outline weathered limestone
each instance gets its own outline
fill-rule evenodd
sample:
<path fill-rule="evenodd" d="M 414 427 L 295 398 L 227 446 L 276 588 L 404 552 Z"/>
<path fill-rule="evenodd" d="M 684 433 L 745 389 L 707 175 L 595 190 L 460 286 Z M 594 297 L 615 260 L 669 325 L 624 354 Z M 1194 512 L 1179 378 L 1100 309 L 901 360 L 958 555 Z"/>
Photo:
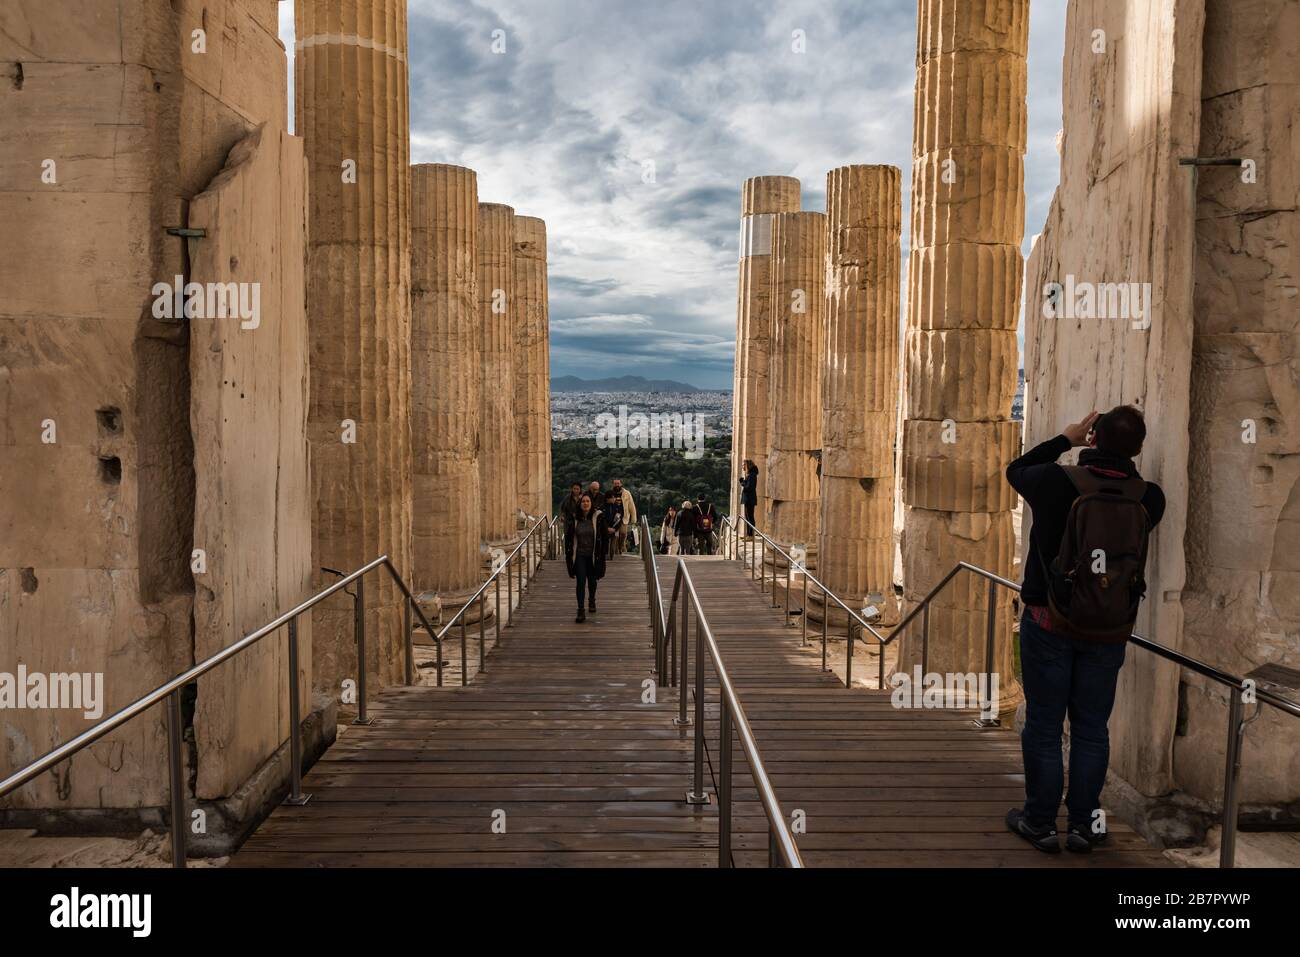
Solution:
<path fill-rule="evenodd" d="M 311 568 L 305 426 L 307 322 L 303 301 L 305 186 L 301 141 L 286 135 L 286 71 L 273 5 L 259 0 L 134 0 L 90 5 L 62 0 L 12 0 L 0 6 L 0 108 L 6 131 L 0 139 L 0 289 L 0 584 L 0 671 L 103 673 L 101 719 L 307 597 Z M 284 640 L 272 639 L 200 680 L 187 752 L 191 800 L 219 800 L 245 819 L 258 810 L 244 789 L 251 781 L 284 780 L 276 754 L 288 737 Z M 168 798 L 166 725 L 156 714 L 136 720 L 1 802 L 3 823 L 75 812 L 78 820 L 130 824 L 150 817 Z M 82 709 L 5 710 L 0 716 L 0 777 L 89 727 Z M 243 283 L 250 316 L 217 318 L 207 312 L 170 319 L 164 311 L 176 276 L 197 283 Z M 301 674 L 311 673 L 311 623 L 301 621 Z M 205 237 L 186 241 L 164 232 L 179 225 L 205 229 Z M 203 28 L 206 47 L 195 51 L 193 30 Z"/>
<path fill-rule="evenodd" d="M 312 456 L 313 499 L 316 505 L 313 566 L 352 570 L 386 553 L 403 574 L 410 574 L 411 563 L 410 298 L 409 150 L 406 3 L 401 0 L 302 0 L 295 4 L 296 46 L 295 68 L 296 128 L 305 141 L 309 169 L 310 235 L 307 299 L 311 322 L 311 401 L 308 430 Z M 400 681 L 403 673 L 402 603 L 399 590 L 381 573 L 366 582 L 367 671 L 373 688 Z M 351 597 L 340 595 L 316 609 L 315 685 L 337 696 L 344 680 L 358 678 Z"/>
<path fill-rule="evenodd" d="M 481 535 L 491 545 L 503 545 L 517 540 L 518 511 L 522 503 L 518 485 L 517 442 L 514 419 L 515 321 L 517 310 L 514 299 L 515 213 L 508 205 L 480 203 L 478 207 L 477 289 L 481 340 L 479 442 L 479 456 Z"/>
<path fill-rule="evenodd" d="M 477 292 L 477 249 L 478 221 L 477 176 L 472 169 L 441 164 L 419 164 L 411 167 L 411 233 L 413 509 L 413 587 L 421 596 L 437 594 L 444 608 L 460 604 L 479 583 L 481 532 L 479 507 L 478 434 L 480 407 L 480 319 Z"/>
<path fill-rule="evenodd" d="M 771 317 L 770 278 L 773 215 L 780 213 L 797 212 L 800 208 L 800 183 L 796 178 L 781 176 L 761 176 L 746 180 L 742 189 L 736 348 L 733 396 L 732 496 L 731 515 L 743 515 L 739 487 L 742 461 L 751 458 L 760 469 L 755 519 L 760 528 L 767 529 L 768 474 L 767 476 L 769 403 L 768 380 Z"/>
<path fill-rule="evenodd" d="M 850 606 L 859 609 L 870 603 L 880 611 L 882 624 L 898 621 L 898 603 L 893 589 L 894 437 L 896 431 L 901 254 L 901 174 L 896 167 L 856 165 L 832 170 L 827 177 L 828 237 L 825 358 L 823 366 L 823 430 L 818 578 Z"/>
<path fill-rule="evenodd" d="M 1149 587 L 1136 630 L 1237 675 L 1269 662 L 1298 669 L 1300 542 L 1295 532 L 1300 503 L 1300 388 L 1297 384 L 1296 250 L 1300 247 L 1295 117 L 1300 100 L 1293 64 L 1300 55 L 1300 6 L 1282 0 L 1160 0 L 1137 15 L 1107 5 L 1072 3 L 1067 20 L 1062 178 L 1029 264 L 1026 310 L 1027 443 L 1051 437 L 1069 418 L 1126 401 L 1138 404 L 1147 415 L 1148 435 L 1138 468 L 1166 492 L 1167 510 L 1152 539 L 1147 575 Z M 1112 726 L 1112 770 L 1150 804 L 1190 798 L 1212 808 L 1221 801 L 1226 691 L 1147 653 L 1131 648 L 1122 674 Z M 1245 736 L 1240 787 L 1244 815 L 1293 820 L 1300 780 L 1293 720 L 1264 708 Z M 1044 312 L 1044 288 L 1069 276 L 1077 283 L 1150 283 L 1155 296 L 1144 320 L 1052 318 Z M 1252 160 L 1254 172 L 1235 167 L 1178 168 L 1178 157 L 1240 156 Z M 1106 54 L 1094 53 L 1095 29 L 1106 31 Z"/>
<path fill-rule="evenodd" d="M 824 348 L 826 215 L 814 212 L 775 213 L 771 220 L 770 305 L 770 328 L 768 444 L 766 483 L 759 491 L 767 496 L 771 537 L 784 547 L 804 546 L 810 566 L 815 565 L 820 497 L 818 477 L 822 435 L 821 376 Z"/>
<path fill-rule="evenodd" d="M 515 340 L 515 410 L 518 478 L 522 492 L 521 506 L 529 516 L 540 517 L 551 513 L 551 433 L 549 399 L 549 321 L 546 230 L 545 221 L 534 217 L 514 216 L 514 304 L 517 312 L 514 318 Z"/>
<path fill-rule="evenodd" d="M 902 494 L 907 510 L 903 538 L 905 597 L 914 602 L 951 570 L 955 554 L 1005 576 L 1012 573 L 1011 554 L 1004 540 L 1015 498 L 1002 476 L 1006 463 L 1019 454 L 1019 427 L 1008 418 L 1018 373 L 1015 334 L 1024 210 L 1023 171 L 1026 131 L 1026 71 L 1028 0 L 919 0 L 911 239 Z M 941 673 L 984 669 L 986 588 L 961 598 L 963 586 L 945 594 L 931 619 L 928 668 Z M 1000 673 L 1001 711 L 1013 710 L 1020 694 L 1012 673 L 1009 603 L 999 602 L 994 670 Z M 909 669 L 921 660 L 921 631 L 912 627 L 901 641 L 900 668 Z"/>

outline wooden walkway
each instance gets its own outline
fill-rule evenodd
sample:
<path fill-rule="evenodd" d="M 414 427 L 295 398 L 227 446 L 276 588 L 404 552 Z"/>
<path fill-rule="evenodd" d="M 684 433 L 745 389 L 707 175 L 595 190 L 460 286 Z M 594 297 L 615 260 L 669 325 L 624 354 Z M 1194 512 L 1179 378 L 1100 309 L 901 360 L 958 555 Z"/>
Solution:
<path fill-rule="evenodd" d="M 978 729 L 973 711 L 894 709 L 887 692 L 845 687 L 835 675 L 821 670 L 820 642 L 802 646 L 800 629 L 786 625 L 784 607 L 773 609 L 739 562 L 688 558 L 692 578 L 787 818 L 802 810 L 807 832 L 794 836 L 807 866 L 898 867 L 1139 867 L 1166 866 L 1166 860 L 1130 828 L 1111 818 L 1109 844 L 1089 855 L 1044 855 L 1007 831 L 1003 824 L 1008 808 L 1023 805 L 1023 772 L 1018 735 L 1007 729 Z M 735 824 L 732 859 L 737 866 L 766 866 L 767 824 L 738 740 L 734 748 Z M 716 694 L 709 694 L 709 754 L 716 755 L 717 729 Z M 671 592 L 675 564 L 660 563 L 660 576 L 666 598 Z"/>
<path fill-rule="evenodd" d="M 716 867 L 718 807 L 687 805 L 694 731 L 675 727 L 676 691 L 660 687 L 656 704 L 641 703 L 652 655 L 641 560 L 630 556 L 613 562 L 598 594 L 599 611 L 577 626 L 573 583 L 560 562 L 547 562 L 530 587 L 515 621 L 469 688 L 393 688 L 372 698 L 370 727 L 350 727 L 305 777 L 310 804 L 278 807 L 232 859 L 231 866 L 619 866 Z M 786 814 L 804 813 L 806 832 L 795 836 L 808 866 L 1160 866 L 1165 860 L 1128 829 L 1112 821 L 1112 845 L 1086 857 L 1042 855 L 1005 831 L 1002 816 L 1024 798 L 1018 739 L 1010 730 L 978 730 L 968 714 L 949 711 L 898 711 L 880 691 L 845 689 L 835 676 L 821 671 L 819 645 L 800 646 L 800 637 L 737 562 L 700 558 L 687 561 Z M 734 864 L 765 866 L 768 829 L 741 750 L 736 743 Z M 717 749 L 717 691 L 709 675 L 706 788 L 714 791 Z M 660 571 L 669 595 L 676 561 L 660 560 Z"/>
<path fill-rule="evenodd" d="M 515 622 L 469 688 L 393 688 L 372 699 L 370 727 L 350 727 L 306 776 L 303 789 L 312 796 L 306 807 L 278 807 L 232 859 L 232 866 L 716 866 L 717 809 L 688 807 L 683 801 L 690 774 L 691 741 L 674 727 L 676 693 L 660 688 L 657 705 L 640 703 L 653 658 L 644 575 L 639 557 L 629 556 L 613 561 L 598 591 L 598 612 L 576 626 L 574 586 L 561 561 L 546 562 L 528 590 Z M 494 833 L 493 824 L 503 811 L 505 833 Z"/>

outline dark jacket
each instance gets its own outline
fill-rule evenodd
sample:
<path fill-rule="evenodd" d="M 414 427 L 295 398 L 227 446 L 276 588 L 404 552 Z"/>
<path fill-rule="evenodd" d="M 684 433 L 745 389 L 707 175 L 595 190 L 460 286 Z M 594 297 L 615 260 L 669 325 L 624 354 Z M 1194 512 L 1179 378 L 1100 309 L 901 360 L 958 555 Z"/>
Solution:
<path fill-rule="evenodd" d="M 581 494 L 576 500 L 571 494 L 563 500 L 559 511 L 566 521 L 577 513 L 580 508 L 580 504 Z"/>
<path fill-rule="evenodd" d="M 694 536 L 696 529 L 696 513 L 693 507 L 690 509 L 683 509 L 678 513 L 676 523 L 676 532 L 679 538 L 683 536 Z"/>
<path fill-rule="evenodd" d="M 612 531 L 617 531 L 623 524 L 623 506 L 620 500 L 612 503 L 608 502 L 603 505 L 603 511 L 606 519 L 607 527 Z"/>
<path fill-rule="evenodd" d="M 604 513 L 599 509 L 593 507 L 592 514 L 584 521 L 595 521 L 595 536 L 594 561 L 597 581 L 604 577 L 609 543 L 609 532 Z M 569 577 L 576 577 L 575 563 L 577 544 L 577 523 L 584 520 L 575 514 L 567 517 L 564 536 L 566 564 Z"/>
<path fill-rule="evenodd" d="M 1047 567 L 1059 552 L 1068 513 L 1078 495 L 1074 485 L 1056 459 L 1071 449 L 1071 442 L 1062 434 L 1031 449 L 1006 467 L 1007 480 L 1032 510 L 1032 525 L 1029 548 L 1023 571 L 1022 600 L 1025 605 L 1043 606 L 1047 604 Z M 1078 464 L 1104 475 L 1108 472 L 1121 474 L 1127 477 L 1140 477 L 1132 460 L 1109 455 L 1097 449 L 1087 448 L 1081 451 Z M 1167 503 L 1159 485 L 1148 481 L 1142 500 L 1153 530 L 1161 520 Z"/>
<path fill-rule="evenodd" d="M 757 504 L 756 486 L 758 474 L 758 469 L 755 467 L 745 476 L 738 481 L 742 488 L 741 504 L 753 506 Z"/>

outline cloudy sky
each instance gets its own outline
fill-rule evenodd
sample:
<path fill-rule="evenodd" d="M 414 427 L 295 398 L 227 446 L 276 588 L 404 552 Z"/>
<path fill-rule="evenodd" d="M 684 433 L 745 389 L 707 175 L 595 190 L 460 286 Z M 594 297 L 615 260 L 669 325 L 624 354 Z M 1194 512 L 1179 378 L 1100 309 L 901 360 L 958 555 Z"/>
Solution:
<path fill-rule="evenodd" d="M 509 203 L 523 214 L 543 217 L 548 225 L 552 372 L 593 378 L 624 373 L 675 379 L 707 388 L 731 388 L 733 360 L 740 186 L 750 175 L 783 174 L 802 179 L 804 209 L 824 211 L 826 171 L 850 163 L 886 163 L 901 167 L 908 188 L 913 108 L 916 0 L 408 0 L 412 162 L 457 163 L 477 170 L 481 201 Z M 1059 127 L 1065 0 L 1036 0 L 1031 5 L 1026 241 L 1041 228 L 1059 174 L 1054 138 Z M 281 3 L 281 36 L 292 53 L 292 2 Z M 806 38 L 802 54 L 792 49 L 795 30 Z"/>

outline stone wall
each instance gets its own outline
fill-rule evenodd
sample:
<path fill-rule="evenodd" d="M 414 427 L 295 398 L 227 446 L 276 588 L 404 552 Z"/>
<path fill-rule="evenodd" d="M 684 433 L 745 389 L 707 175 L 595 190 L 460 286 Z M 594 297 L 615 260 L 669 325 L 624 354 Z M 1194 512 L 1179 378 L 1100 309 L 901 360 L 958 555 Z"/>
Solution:
<path fill-rule="evenodd" d="M 127 0 L 91 5 L 62 0 L 11 0 L 0 9 L 0 112 L 10 120 L 0 141 L 0 214 L 10 226 L 0 237 L 0 468 L 0 672 L 104 672 L 104 715 L 123 706 L 263 621 L 265 611 L 301 600 L 307 556 L 302 549 L 306 464 L 301 443 L 305 314 L 293 290 L 301 290 L 302 166 L 296 142 L 284 137 L 286 78 L 275 5 L 267 0 Z M 272 645 L 202 680 L 192 709 L 199 795 L 228 796 L 285 736 L 284 662 Z M 156 708 L 5 800 L 14 808 L 133 809 L 166 801 L 165 712 Z M 176 277 L 261 283 L 259 328 L 240 329 L 238 320 L 179 320 L 155 315 L 154 285 Z M 80 710 L 5 711 L 0 775 L 23 765 L 90 725 Z M 201 218 L 210 235 L 188 242 L 164 231 L 187 223 Z M 275 535 L 274 554 L 261 554 L 249 536 Z M 194 548 L 203 548 L 207 570 L 194 571 Z M 304 628 L 305 667 L 310 663 L 310 628 Z M 239 211 L 251 195 L 265 208 Z"/>
<path fill-rule="evenodd" d="M 1136 403 L 1147 415 L 1150 437 L 1137 463 L 1143 475 L 1163 486 L 1169 504 L 1152 539 L 1148 569 L 1149 591 L 1137 623 L 1138 631 L 1174 648 L 1181 646 L 1187 482 L 1191 326 L 1192 226 L 1188 171 L 1177 166 L 1178 157 L 1197 156 L 1202 5 L 1198 0 L 1164 0 L 1137 17 L 1104 2 L 1072 3 L 1068 11 L 1061 181 L 1026 272 L 1026 445 L 1032 445 L 1058 434 L 1065 424 L 1122 402 Z M 1150 655 L 1130 652 L 1121 680 L 1112 726 L 1112 770 L 1148 795 L 1171 789 L 1171 739 L 1177 715 L 1178 669 Z M 1154 294 L 1147 319 L 1045 318 L 1045 288 L 1072 275 L 1077 282 L 1150 283 Z M 1107 52 L 1094 53 L 1093 30 L 1104 30 Z M 1022 540 L 1027 540 L 1032 516 L 1027 514 Z"/>

